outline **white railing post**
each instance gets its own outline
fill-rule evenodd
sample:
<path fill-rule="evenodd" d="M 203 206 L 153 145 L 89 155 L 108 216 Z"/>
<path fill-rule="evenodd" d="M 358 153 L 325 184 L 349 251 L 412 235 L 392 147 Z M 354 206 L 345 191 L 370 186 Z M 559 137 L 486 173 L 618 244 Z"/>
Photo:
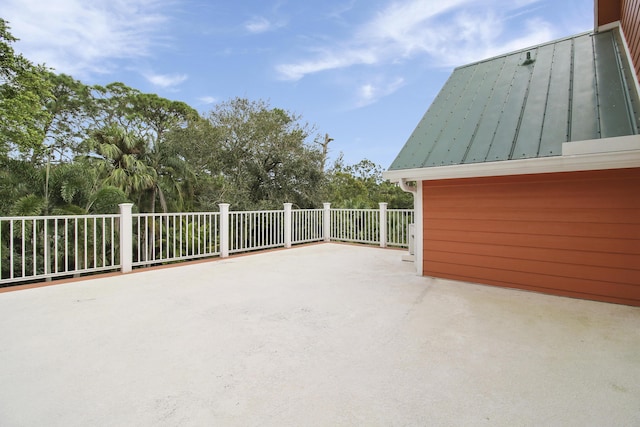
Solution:
<path fill-rule="evenodd" d="M 292 244 L 292 213 L 291 211 L 292 207 L 292 203 L 284 203 L 284 244 L 285 248 L 290 248 Z"/>
<path fill-rule="evenodd" d="M 380 216 L 379 221 L 380 219 L 379 230 L 380 235 L 379 237 L 380 243 L 380 247 L 385 248 L 387 247 L 387 203 L 383 202 L 379 203 L 380 212 Z"/>
<path fill-rule="evenodd" d="M 330 223 L 331 219 L 330 210 L 331 203 L 323 203 L 323 237 L 325 242 L 329 242 L 330 240 L 331 225 Z"/>
<path fill-rule="evenodd" d="M 221 258 L 229 257 L 229 210 L 230 204 L 226 203 L 219 204 L 220 218 L 220 254 Z"/>
<path fill-rule="evenodd" d="M 133 237 L 132 229 L 133 225 L 132 216 L 132 203 L 124 203 L 119 204 L 120 212 L 120 255 L 121 273 L 127 273 L 132 271 L 133 253 L 132 239 Z"/>

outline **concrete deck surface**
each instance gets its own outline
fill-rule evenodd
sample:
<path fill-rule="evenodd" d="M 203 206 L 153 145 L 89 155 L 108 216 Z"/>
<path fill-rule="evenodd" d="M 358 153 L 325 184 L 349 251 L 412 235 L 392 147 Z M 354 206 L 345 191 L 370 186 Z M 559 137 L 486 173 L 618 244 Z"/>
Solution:
<path fill-rule="evenodd" d="M 400 262 L 401 251 L 333 244 L 321 244 L 184 266 L 0 294 L 0 426 L 541 426 L 640 426 L 640 308 L 577 300 L 415 276 L 412 264 Z"/>

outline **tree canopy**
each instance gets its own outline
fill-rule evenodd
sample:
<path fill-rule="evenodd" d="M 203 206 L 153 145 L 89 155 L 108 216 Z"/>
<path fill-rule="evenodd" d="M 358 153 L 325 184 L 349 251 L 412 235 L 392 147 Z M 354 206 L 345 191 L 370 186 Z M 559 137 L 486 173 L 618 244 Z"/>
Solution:
<path fill-rule="evenodd" d="M 326 171 L 328 136 L 323 137 L 298 114 L 271 106 L 268 101 L 233 98 L 218 104 L 208 113 L 200 114 L 188 104 L 139 91 L 120 82 L 89 86 L 71 77 L 32 63 L 13 49 L 14 37 L 7 22 L 0 18 L 0 215 L 23 215 L 99 213 L 116 212 L 118 203 L 130 200 L 140 212 L 208 211 L 217 209 L 219 203 L 231 203 L 234 209 L 279 209 L 286 201 L 298 208 L 315 208 L 327 200 L 337 207 L 372 208 L 385 201 L 391 208 L 412 207 L 412 197 L 381 178 L 381 167 L 365 159 L 354 165 L 345 165 L 341 157 Z"/>
<path fill-rule="evenodd" d="M 38 149 L 43 139 L 43 126 L 50 118 L 50 113 L 45 106 L 52 97 L 52 86 L 47 76 L 47 70 L 42 66 L 38 66 L 33 64 L 20 54 L 16 54 L 12 46 L 17 39 L 11 35 L 8 23 L 0 17 L 0 113 L 0 153 L 5 155 L 13 150 L 26 152 Z"/>

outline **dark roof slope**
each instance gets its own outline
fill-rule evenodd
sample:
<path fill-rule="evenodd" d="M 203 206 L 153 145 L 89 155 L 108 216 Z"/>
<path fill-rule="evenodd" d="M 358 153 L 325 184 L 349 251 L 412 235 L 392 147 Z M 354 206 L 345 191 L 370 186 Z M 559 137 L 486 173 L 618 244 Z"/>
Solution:
<path fill-rule="evenodd" d="M 594 34 L 587 33 L 537 46 L 455 69 L 389 169 L 395 170 L 562 155 L 562 142 L 596 139 L 638 134 L 638 102 L 634 78 L 626 58 L 618 31 L 614 30 Z"/>

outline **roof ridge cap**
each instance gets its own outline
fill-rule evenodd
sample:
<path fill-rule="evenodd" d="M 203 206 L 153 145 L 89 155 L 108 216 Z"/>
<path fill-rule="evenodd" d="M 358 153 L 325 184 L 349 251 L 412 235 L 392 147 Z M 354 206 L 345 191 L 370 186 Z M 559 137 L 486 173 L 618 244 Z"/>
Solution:
<path fill-rule="evenodd" d="M 477 65 L 482 63 L 491 61 L 509 56 L 525 52 L 533 49 L 537 49 L 541 47 L 562 42 L 565 41 L 588 35 L 591 36 L 596 34 L 595 30 L 590 30 L 570 36 L 564 37 L 523 48 L 501 54 L 455 67 L 454 70 L 462 69 L 468 67 Z M 606 33 L 607 31 L 611 31 L 614 29 L 610 29 L 606 31 L 602 31 L 602 33 Z"/>

